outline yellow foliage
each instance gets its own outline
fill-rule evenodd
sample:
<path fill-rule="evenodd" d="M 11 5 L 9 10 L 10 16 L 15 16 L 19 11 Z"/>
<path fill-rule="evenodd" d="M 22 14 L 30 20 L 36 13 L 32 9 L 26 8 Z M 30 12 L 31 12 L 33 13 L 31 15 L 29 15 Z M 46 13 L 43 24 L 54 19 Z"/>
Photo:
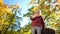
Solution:
<path fill-rule="evenodd" d="M 54 12 L 58 15 L 60 15 L 60 10 L 58 12 Z"/>
<path fill-rule="evenodd" d="M 36 6 L 31 10 L 35 12 L 36 10 L 40 10 L 40 6 L 38 6 L 40 5 Z"/>
<path fill-rule="evenodd" d="M 10 12 L 10 10 L 8 6 L 4 4 L 0 7 L 0 10 L 4 16 L 5 13 L 9 13 L 12 14 L 12 12 Z"/>
<path fill-rule="evenodd" d="M 56 17 L 58 19 L 60 17 L 59 13 Z"/>
<path fill-rule="evenodd" d="M 57 28 L 58 24 L 54 24 L 53 27 L 53 28 Z"/>
<path fill-rule="evenodd" d="M 0 24 L 2 22 L 1 18 L 0 20 Z"/>
<path fill-rule="evenodd" d="M 60 3 L 60 0 L 57 0 L 58 3 Z"/>
<path fill-rule="evenodd" d="M 8 21 L 9 22 L 8 20 L 10 20 L 9 17 L 12 13 L 9 8 L 6 4 L 2 4 L 3 2 L 2 1 L 4 0 L 0 0 L 0 26 L 1 24 L 8 25 L 9 25 Z M 1 25 L 0 28 L 2 30 L 1 28 L 3 28 Z M 5 27 L 5 26 L 4 25 L 4 27 Z"/>
<path fill-rule="evenodd" d="M 0 3 L 4 2 L 2 1 L 4 0 L 0 0 Z"/>
<path fill-rule="evenodd" d="M 50 21 L 49 22 L 50 25 L 54 23 Z"/>
<path fill-rule="evenodd" d="M 45 0 L 38 0 L 41 2 L 45 2 Z"/>
<path fill-rule="evenodd" d="M 27 31 L 29 32 L 25 32 L 24 34 L 31 34 L 31 32 Z"/>
<path fill-rule="evenodd" d="M 35 1 L 36 0 L 31 0 L 31 3 L 34 3 Z"/>

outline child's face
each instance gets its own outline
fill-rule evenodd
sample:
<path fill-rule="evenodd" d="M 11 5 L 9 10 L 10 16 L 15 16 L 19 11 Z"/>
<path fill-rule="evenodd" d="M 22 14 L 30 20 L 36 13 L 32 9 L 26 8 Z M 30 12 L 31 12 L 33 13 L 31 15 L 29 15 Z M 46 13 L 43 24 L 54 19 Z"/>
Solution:
<path fill-rule="evenodd" d="M 38 15 L 41 13 L 38 11 L 37 11 L 33 14 Z"/>

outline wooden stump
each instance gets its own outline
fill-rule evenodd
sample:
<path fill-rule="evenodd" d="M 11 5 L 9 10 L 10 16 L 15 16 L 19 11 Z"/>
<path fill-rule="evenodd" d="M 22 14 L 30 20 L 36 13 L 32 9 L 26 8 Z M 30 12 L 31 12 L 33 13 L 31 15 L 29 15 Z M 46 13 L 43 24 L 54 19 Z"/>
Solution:
<path fill-rule="evenodd" d="M 2 34 L 2 31 L 0 31 L 0 34 Z"/>
<path fill-rule="evenodd" d="M 53 29 L 45 28 L 46 29 L 42 29 L 41 34 L 55 34 L 55 31 Z M 37 31 L 35 31 L 35 34 L 37 34 Z"/>

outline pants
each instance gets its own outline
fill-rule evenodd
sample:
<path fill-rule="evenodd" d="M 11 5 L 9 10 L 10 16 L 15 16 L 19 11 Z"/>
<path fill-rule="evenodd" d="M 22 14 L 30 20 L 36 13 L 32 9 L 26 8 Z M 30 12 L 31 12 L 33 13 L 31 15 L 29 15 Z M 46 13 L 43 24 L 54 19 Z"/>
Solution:
<path fill-rule="evenodd" d="M 42 27 L 37 26 L 33 26 L 35 27 L 32 27 L 32 34 L 35 34 L 36 29 L 37 30 L 37 34 L 41 34 L 41 31 Z"/>

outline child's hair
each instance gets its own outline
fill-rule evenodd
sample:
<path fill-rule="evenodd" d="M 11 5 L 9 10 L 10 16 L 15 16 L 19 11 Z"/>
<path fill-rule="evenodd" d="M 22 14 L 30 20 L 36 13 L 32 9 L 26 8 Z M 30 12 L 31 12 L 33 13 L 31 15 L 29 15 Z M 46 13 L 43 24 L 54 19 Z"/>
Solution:
<path fill-rule="evenodd" d="M 33 13 L 38 13 L 39 15 L 40 11 L 38 10 L 37 10 Z"/>

